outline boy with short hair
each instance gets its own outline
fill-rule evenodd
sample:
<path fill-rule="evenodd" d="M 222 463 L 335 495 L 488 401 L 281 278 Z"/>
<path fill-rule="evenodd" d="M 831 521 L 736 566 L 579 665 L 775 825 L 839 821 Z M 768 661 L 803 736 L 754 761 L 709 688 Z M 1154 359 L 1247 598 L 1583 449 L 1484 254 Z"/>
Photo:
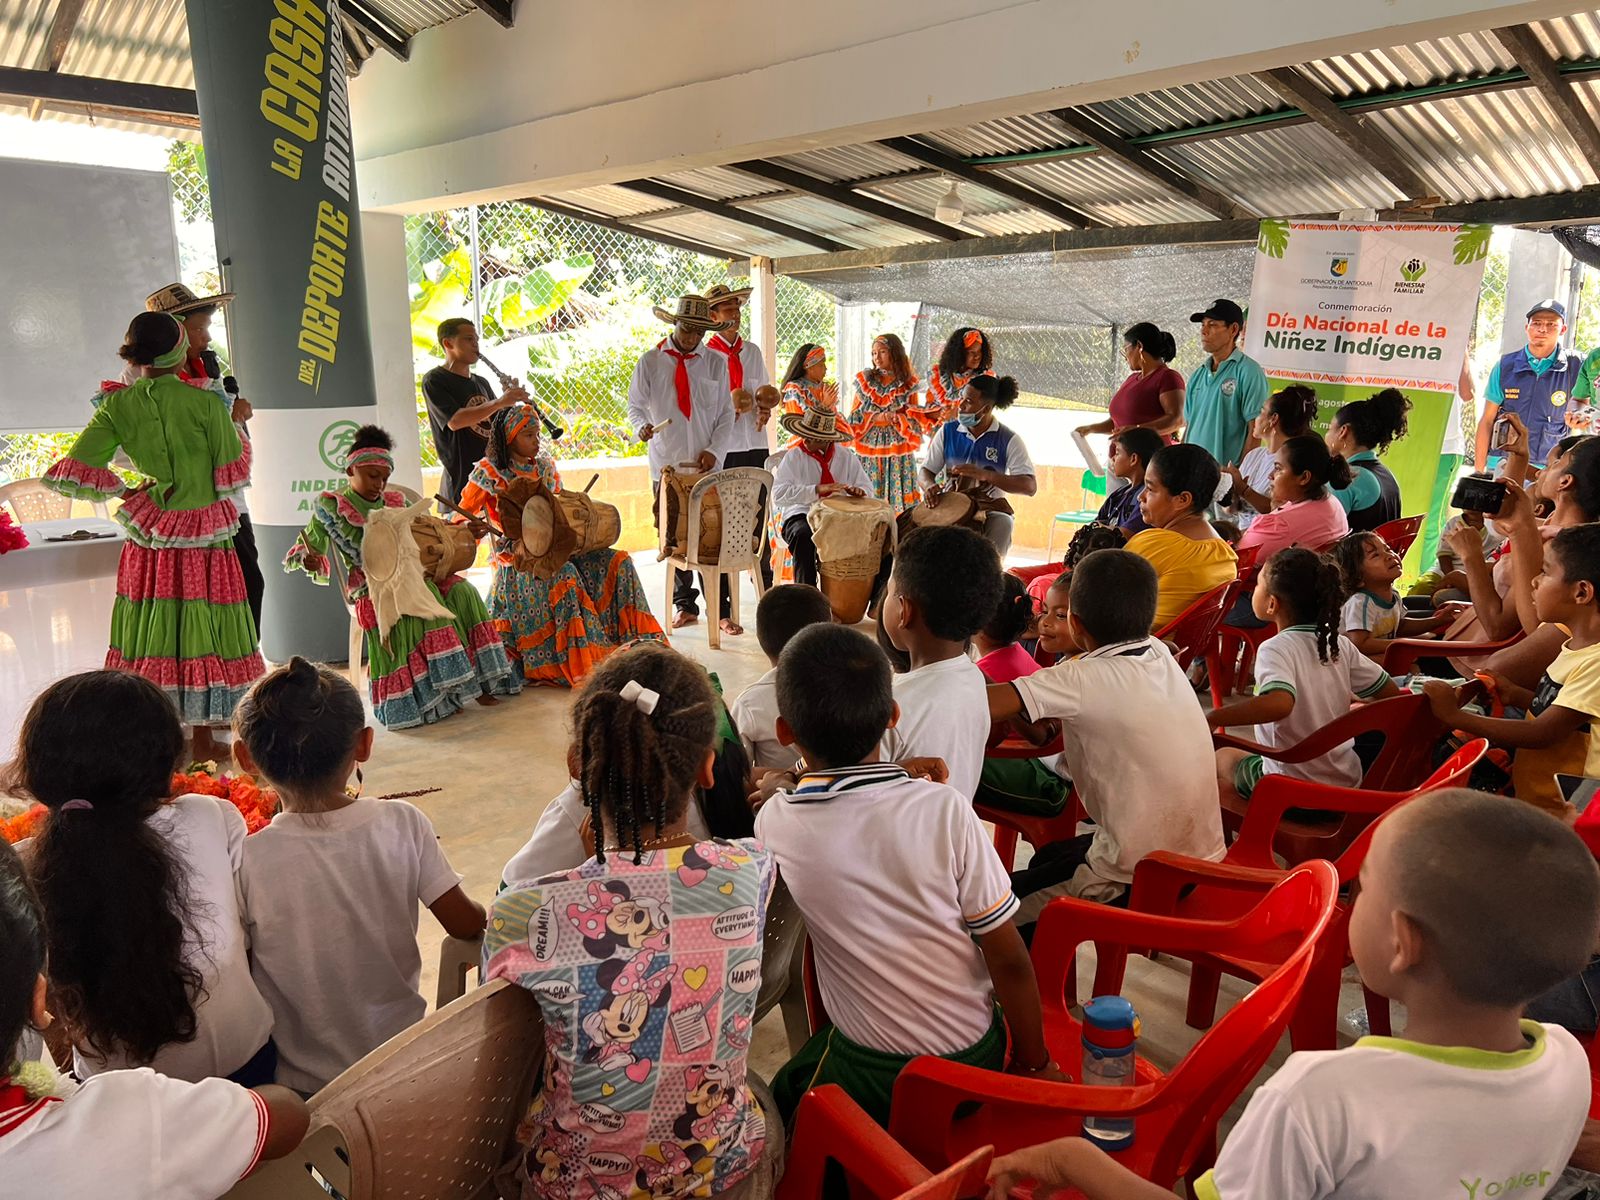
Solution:
<path fill-rule="evenodd" d="M 786 584 L 771 588 L 762 597 L 756 608 L 756 630 L 758 642 L 772 668 L 744 690 L 731 706 L 730 714 L 753 768 L 788 771 L 795 765 L 796 753 L 778 740 L 776 729 L 778 710 L 776 687 L 777 669 L 781 652 L 793 637 L 808 625 L 832 623 L 832 612 L 828 600 L 817 588 L 803 584 Z"/>
<path fill-rule="evenodd" d="M 1533 692 L 1497 675 L 1494 680 L 1502 703 L 1526 710 L 1524 720 L 1495 719 L 1463 710 L 1451 685 L 1434 679 L 1423 685 L 1434 712 L 1445 725 L 1517 750 L 1512 767 L 1512 790 L 1516 797 L 1559 817 L 1568 810 L 1555 783 L 1554 774 L 1600 775 L 1600 745 L 1591 732 L 1591 723 L 1600 718 L 1600 524 L 1583 524 L 1562 529 L 1543 546 L 1543 571 L 1534 581 L 1534 606 L 1539 621 L 1564 626 L 1571 634 Z"/>
<path fill-rule="evenodd" d="M 1429 793 L 1392 812 L 1377 830 L 1362 869 L 1349 932 L 1352 953 L 1364 984 L 1408 1009 L 1406 1038 L 1365 1037 L 1348 1049 L 1296 1053 L 1259 1089 L 1194 1194 L 1200 1200 L 1372 1200 L 1405 1197 L 1536 1200 L 1561 1176 L 1585 1123 L 1591 1087 L 1585 1052 L 1565 1029 L 1519 1018 L 1528 1001 L 1585 966 L 1600 928 L 1600 871 L 1582 842 L 1559 822 L 1515 801 L 1459 788 Z M 1075 1186 L 1092 1200 L 1171 1200 L 1169 1192 L 1129 1172 L 1082 1138 L 1068 1138 L 1001 1157 L 991 1167 L 991 1198 L 1005 1200 L 1015 1182 L 1027 1178 L 1054 1188 Z"/>
<path fill-rule="evenodd" d="M 1063 894 L 1109 903 L 1123 903 L 1137 862 L 1148 853 L 1162 849 L 1214 861 L 1225 854 L 1210 730 L 1190 684 L 1166 645 L 1149 633 L 1158 597 L 1157 575 L 1146 559 L 1125 550 L 1103 549 L 1084 556 L 1067 581 L 1050 589 L 1041 626 L 1041 642 L 1049 647 L 1075 645 L 1086 652 L 1015 681 L 986 689 L 990 716 L 998 722 L 1021 714 L 1028 720 L 1059 719 L 1063 735 L 1062 763 L 1095 826 L 1093 832 L 1037 849 L 1030 867 L 1013 875 L 1013 886 L 1023 901 L 1021 922 L 1032 922 L 1050 899 Z"/>
<path fill-rule="evenodd" d="M 1001 589 L 1001 563 L 993 545 L 977 532 L 957 527 L 929 527 L 918 530 L 901 542 L 895 558 L 881 613 L 882 627 L 893 647 L 909 655 L 910 670 L 893 678 L 894 695 L 901 717 L 884 738 L 883 758 L 899 761 L 924 757 L 942 757 L 949 771 L 948 782 L 970 802 L 978 788 L 990 726 L 985 677 L 966 653 L 967 643 L 997 609 Z"/>
<path fill-rule="evenodd" d="M 818 1033 L 774 1079 L 773 1090 L 787 1116 L 810 1086 L 838 1082 L 879 1122 L 886 1125 L 894 1080 L 911 1058 L 927 1053 L 996 1070 L 1005 1066 L 1006 1028 L 1011 1032 L 1013 1073 L 1058 1078 L 1045 1045 L 1037 983 L 1026 949 L 1011 919 L 1017 905 L 1003 868 L 968 799 L 949 786 L 913 778 L 900 766 L 880 760 L 879 744 L 898 716 L 888 661 L 866 636 L 838 625 L 814 625 L 799 632 L 781 654 L 777 678 L 779 737 L 802 755 L 804 768 L 793 790 L 776 793 L 757 813 L 756 834 L 773 853 L 811 934 L 822 997 L 833 1027 Z"/>
<path fill-rule="evenodd" d="M 1167 439 L 1152 429 L 1141 426 L 1131 426 L 1112 435 L 1109 451 L 1108 471 L 1111 476 L 1125 481 L 1125 485 L 1107 496 L 1096 515 L 1095 522 L 1117 526 L 1130 536 L 1147 528 L 1138 500 L 1144 489 L 1145 473 L 1151 459 L 1167 443 Z"/>

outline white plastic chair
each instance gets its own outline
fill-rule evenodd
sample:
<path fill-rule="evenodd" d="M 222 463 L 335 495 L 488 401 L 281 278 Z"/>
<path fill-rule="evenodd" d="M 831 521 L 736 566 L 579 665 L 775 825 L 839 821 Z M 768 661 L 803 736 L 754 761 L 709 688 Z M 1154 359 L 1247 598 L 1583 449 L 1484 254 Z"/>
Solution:
<path fill-rule="evenodd" d="M 742 467 L 711 473 L 697 483 L 690 493 L 687 516 L 688 542 L 687 554 L 667 556 L 665 612 L 671 613 L 676 572 L 680 570 L 698 571 L 709 585 L 707 600 L 709 647 L 720 648 L 720 625 L 718 617 L 724 587 L 731 587 L 730 618 L 740 625 L 740 599 L 739 572 L 750 572 L 759 598 L 766 591 L 760 568 L 760 553 L 770 512 L 773 474 L 760 468 Z M 721 505 L 721 542 L 716 563 L 702 563 L 697 532 L 701 527 L 701 511 L 704 495 L 715 488 Z"/>
<path fill-rule="evenodd" d="M 73 499 L 50 490 L 40 479 L 24 479 L 0 485 L 0 504 L 10 509 L 17 524 L 71 518 Z M 92 510 L 97 517 L 108 517 L 107 506 L 102 500 L 91 503 Z"/>

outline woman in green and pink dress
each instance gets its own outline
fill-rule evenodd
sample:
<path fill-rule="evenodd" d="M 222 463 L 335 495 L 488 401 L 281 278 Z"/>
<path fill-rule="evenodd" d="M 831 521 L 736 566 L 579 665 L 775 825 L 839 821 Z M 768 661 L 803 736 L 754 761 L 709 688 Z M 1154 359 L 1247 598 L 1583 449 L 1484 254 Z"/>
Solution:
<path fill-rule="evenodd" d="M 895 334 L 883 334 L 874 339 L 871 350 L 873 367 L 855 375 L 855 403 L 848 422 L 854 433 L 853 445 L 873 485 L 875 496 L 888 502 L 897 513 L 920 501 L 915 453 L 920 444 L 923 421 L 916 411 L 918 381 L 901 340 Z"/>
<path fill-rule="evenodd" d="M 379 636 L 377 617 L 361 564 L 361 546 L 368 515 L 383 508 L 404 508 L 408 502 L 402 493 L 385 488 L 393 468 L 392 439 L 383 429 L 364 425 L 355 435 L 345 461 L 350 484 L 336 493 L 323 492 L 314 505 L 313 516 L 284 560 L 285 571 L 302 571 L 319 584 L 329 583 L 329 554 L 337 552 L 345 569 L 346 595 L 365 634 L 371 704 L 378 720 L 388 729 L 403 729 L 434 723 L 460 710 L 469 699 L 492 705 L 496 696 L 518 693 L 522 686 L 477 590 L 460 576 L 450 576 L 442 586 L 427 578 L 426 587 L 453 615 L 452 619 L 400 615 L 386 639 Z"/>
<path fill-rule="evenodd" d="M 61 495 L 93 501 L 122 497 L 117 519 L 127 533 L 119 567 L 106 667 L 137 672 L 163 688 L 192 732 L 195 758 L 213 758 L 216 747 L 210 729 L 229 724 L 237 702 L 263 669 L 242 574 L 231 542 L 240 522 L 232 497 L 249 483 L 249 453 L 215 395 L 182 382 L 177 375 L 189 348 L 183 324 L 168 314 L 146 312 L 133 318 L 119 354 L 141 369 L 141 379 L 108 395 L 66 456 L 48 469 L 42 482 Z M 119 448 L 148 481 L 129 489 L 109 466 Z"/>

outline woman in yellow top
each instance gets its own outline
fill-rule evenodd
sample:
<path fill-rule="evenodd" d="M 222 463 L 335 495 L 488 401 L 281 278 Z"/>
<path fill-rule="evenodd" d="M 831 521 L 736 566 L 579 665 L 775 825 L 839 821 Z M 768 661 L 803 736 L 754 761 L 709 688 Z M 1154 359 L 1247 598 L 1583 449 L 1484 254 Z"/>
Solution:
<path fill-rule="evenodd" d="M 1148 559 L 1158 575 L 1159 593 L 1153 631 L 1160 631 L 1199 597 L 1236 577 L 1237 557 L 1231 546 L 1218 535 L 1204 514 L 1216 495 L 1221 477 L 1217 461 L 1199 445 L 1182 444 L 1163 447 L 1151 459 L 1139 505 L 1148 528 L 1126 542 L 1126 549 Z"/>

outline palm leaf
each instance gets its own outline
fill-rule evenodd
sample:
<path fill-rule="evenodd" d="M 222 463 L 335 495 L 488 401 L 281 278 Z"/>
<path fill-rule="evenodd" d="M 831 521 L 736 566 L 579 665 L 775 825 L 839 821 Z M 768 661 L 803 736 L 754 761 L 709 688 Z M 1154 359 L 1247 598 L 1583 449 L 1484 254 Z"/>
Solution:
<path fill-rule="evenodd" d="M 1454 240 L 1454 262 L 1458 265 L 1464 265 L 1484 259 L 1488 255 L 1493 229 L 1491 224 L 1468 224 L 1461 227 Z"/>
<path fill-rule="evenodd" d="M 1258 252 L 1274 258 L 1283 258 L 1290 238 L 1289 222 L 1279 219 L 1261 220 L 1258 238 Z"/>

